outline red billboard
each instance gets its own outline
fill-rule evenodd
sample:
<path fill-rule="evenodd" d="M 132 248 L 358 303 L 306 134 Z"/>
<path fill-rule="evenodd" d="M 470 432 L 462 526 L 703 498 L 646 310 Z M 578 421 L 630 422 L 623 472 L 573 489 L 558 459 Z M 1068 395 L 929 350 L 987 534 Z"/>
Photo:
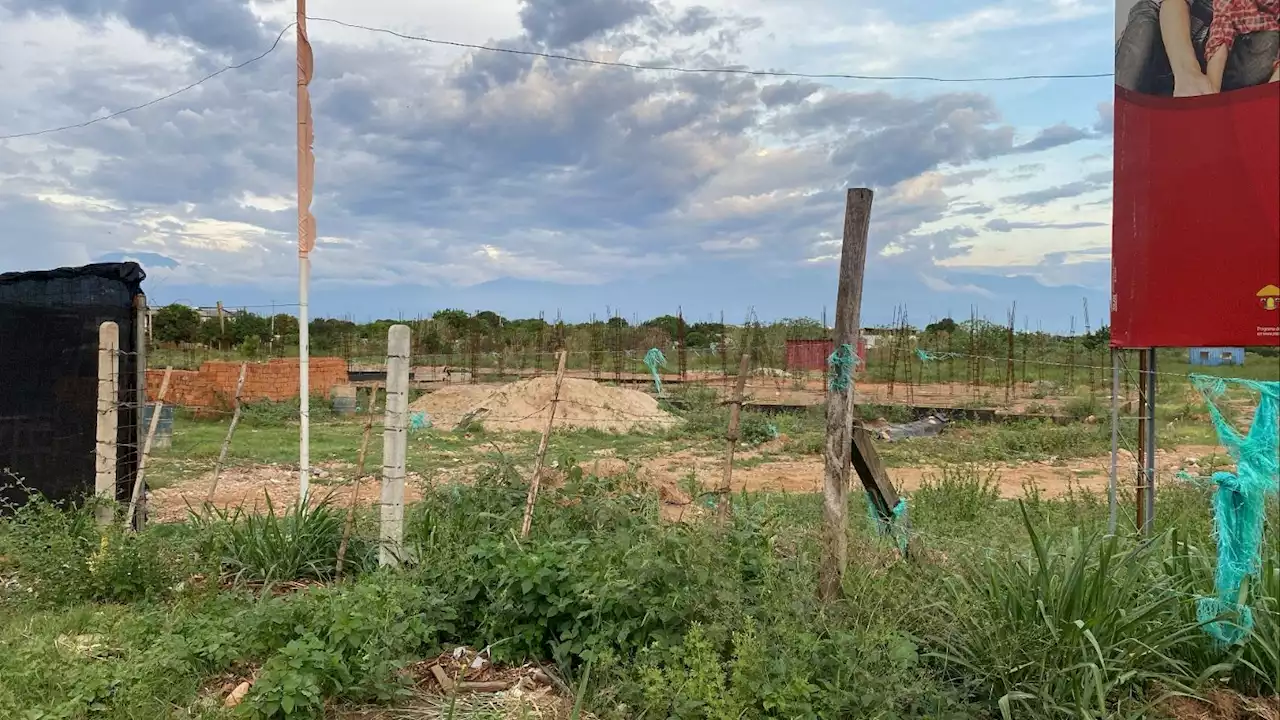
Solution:
<path fill-rule="evenodd" d="M 1119 0 L 1117 20 L 1111 324 L 1114 348 L 1280 345 L 1280 0 Z"/>

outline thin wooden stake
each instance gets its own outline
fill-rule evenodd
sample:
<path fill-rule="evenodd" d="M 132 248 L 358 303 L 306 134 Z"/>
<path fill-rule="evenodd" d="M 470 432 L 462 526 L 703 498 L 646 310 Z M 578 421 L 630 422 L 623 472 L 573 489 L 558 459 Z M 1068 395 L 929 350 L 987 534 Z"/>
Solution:
<path fill-rule="evenodd" d="M 521 530 L 521 538 L 527 538 L 530 532 L 533 514 L 540 483 L 540 474 L 544 465 L 548 445 L 553 426 L 565 369 L 567 354 L 563 349 L 558 352 L 558 364 L 553 393 L 547 422 L 540 440 L 533 472 L 528 492 Z"/>
<path fill-rule="evenodd" d="M 354 524 L 355 514 L 362 482 L 365 471 L 367 452 L 375 417 L 376 402 L 379 386 L 376 382 L 371 389 L 366 421 L 357 461 L 355 482 L 344 524 L 343 533 L 336 559 L 336 577 L 341 580 L 343 573 L 345 556 Z"/>
<path fill-rule="evenodd" d="M 133 525 L 134 517 L 144 486 L 145 471 L 149 459 L 154 438 L 156 434 L 172 374 L 172 367 L 166 367 L 149 426 L 142 453 L 139 459 L 137 472 L 123 526 L 126 531 Z"/>
<path fill-rule="evenodd" d="M 733 396 L 731 400 L 729 423 L 726 435 L 727 444 L 725 464 L 723 471 L 722 483 L 719 489 L 718 516 L 722 522 L 727 519 L 730 508 L 730 498 L 733 466 L 735 451 L 739 438 L 740 416 L 746 381 L 749 371 L 750 355 L 744 352 L 741 357 L 738 375 Z"/>
<path fill-rule="evenodd" d="M 227 433 L 221 446 L 219 455 L 216 463 L 212 480 L 205 502 L 206 506 L 212 504 L 231 441 L 240 420 L 242 410 L 241 399 L 247 372 L 247 363 L 242 363 L 235 392 L 233 413 Z"/>
<path fill-rule="evenodd" d="M 822 544 L 819 581 L 819 597 L 824 601 L 836 600 L 841 591 L 842 581 L 848 564 L 847 507 L 848 480 L 851 468 L 851 459 L 854 386 L 852 379 L 846 388 L 838 389 L 830 385 L 827 394 L 822 523 Z M 848 189 L 845 215 L 833 338 L 836 349 L 845 344 L 857 348 L 859 321 L 873 193 L 871 189 Z"/>

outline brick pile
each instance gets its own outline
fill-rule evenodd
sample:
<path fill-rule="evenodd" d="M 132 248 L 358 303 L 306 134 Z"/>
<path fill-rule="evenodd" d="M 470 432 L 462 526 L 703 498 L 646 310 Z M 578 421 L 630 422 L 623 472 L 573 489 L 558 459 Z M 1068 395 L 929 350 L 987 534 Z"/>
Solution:
<path fill-rule="evenodd" d="M 241 363 L 225 361 L 209 361 L 202 364 L 198 370 L 173 370 L 165 403 L 189 408 L 228 409 L 232 407 Z M 246 401 L 262 400 L 281 401 L 297 398 L 299 394 L 299 361 L 286 358 L 248 364 L 242 398 Z M 328 395 L 334 386 L 348 384 L 347 362 L 344 358 L 326 357 L 312 357 L 309 362 L 311 395 Z M 149 400 L 156 400 L 164 374 L 164 369 L 149 369 L 147 373 L 147 391 Z"/>

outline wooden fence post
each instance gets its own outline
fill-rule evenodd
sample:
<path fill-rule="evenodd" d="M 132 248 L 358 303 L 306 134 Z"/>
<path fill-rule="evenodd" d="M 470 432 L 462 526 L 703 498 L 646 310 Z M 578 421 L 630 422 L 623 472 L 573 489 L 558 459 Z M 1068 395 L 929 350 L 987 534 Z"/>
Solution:
<path fill-rule="evenodd" d="M 97 415 L 96 438 L 95 495 L 99 503 L 95 511 L 99 525 L 109 525 L 114 517 L 117 481 L 119 416 L 119 372 L 120 362 L 119 349 L 120 335 L 118 323 L 108 321 L 101 324 L 99 334 Z"/>
<path fill-rule="evenodd" d="M 410 359 L 410 328 L 399 324 L 391 327 L 388 332 L 387 371 L 387 385 L 385 409 L 383 463 L 380 514 L 380 566 L 398 566 L 403 554 L 404 487 L 406 472 L 408 404 L 408 379 Z"/>
<path fill-rule="evenodd" d="M 344 524 L 343 533 L 336 560 L 336 578 L 341 579 L 343 574 L 345 557 L 354 524 L 355 514 L 366 464 L 367 451 L 375 416 L 376 400 L 379 389 L 379 385 L 375 382 L 370 391 L 369 404 L 360 448 L 358 454 L 355 481 Z"/>
<path fill-rule="evenodd" d="M 227 433 L 221 446 L 218 458 L 216 463 L 212 480 L 205 502 L 206 506 L 212 504 L 226 456 L 232 439 L 240 419 L 242 410 L 241 399 L 247 372 L 247 363 L 242 363 L 235 392 L 233 413 Z"/>
<path fill-rule="evenodd" d="M 157 430 L 170 382 L 173 367 L 166 367 L 143 447 L 142 453 L 139 459 L 137 472 L 123 526 L 126 531 L 133 525 L 135 513 L 145 485 L 145 472 L 149 459 L 154 438 Z"/>
<path fill-rule="evenodd" d="M 534 508 L 539 489 L 541 471 L 543 467 L 556 412 L 562 383 L 565 372 L 567 352 L 559 350 L 558 364 L 553 393 L 547 422 L 541 437 L 534 468 L 528 491 L 521 529 L 521 538 L 527 538 L 530 532 Z"/>
<path fill-rule="evenodd" d="M 823 493 L 822 557 L 820 562 L 819 595 L 822 600 L 831 601 L 838 597 L 848 560 L 847 515 L 847 494 L 851 455 L 854 385 L 851 371 L 848 383 L 832 382 L 828 383 L 826 418 L 825 467 Z M 833 338 L 837 352 L 846 344 L 853 348 L 855 358 L 859 332 L 860 307 L 873 193 L 869 188 L 848 189 Z"/>
<path fill-rule="evenodd" d="M 741 408 L 746 382 L 749 371 L 750 355 L 744 352 L 741 357 L 738 376 L 736 382 L 734 395 L 731 400 L 729 423 L 726 435 L 727 444 L 725 465 L 723 471 L 722 483 L 719 489 L 718 509 L 718 515 L 721 522 L 725 521 L 729 515 L 732 474 L 735 451 L 739 438 Z"/>

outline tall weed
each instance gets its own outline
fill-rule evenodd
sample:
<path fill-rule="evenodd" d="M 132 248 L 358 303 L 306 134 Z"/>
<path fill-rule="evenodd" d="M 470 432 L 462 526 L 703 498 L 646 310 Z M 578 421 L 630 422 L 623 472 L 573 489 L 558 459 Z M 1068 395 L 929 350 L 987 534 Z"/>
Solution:
<path fill-rule="evenodd" d="M 211 507 L 207 515 L 193 515 L 192 520 L 205 531 L 210 553 L 218 558 L 223 572 L 237 582 L 256 582 L 267 583 L 301 580 L 329 580 L 336 574 L 336 558 L 341 539 L 344 514 L 333 506 L 328 496 L 311 508 L 296 503 L 278 513 L 268 494 L 264 493 L 266 513 L 245 512 L 240 506 L 231 511 Z M 354 573 L 372 565 L 373 557 L 371 543 L 353 537 L 346 561 Z"/>
<path fill-rule="evenodd" d="M 956 576 L 944 585 L 948 593 L 937 607 L 951 629 L 931 640 L 940 648 L 931 654 L 941 668 L 970 694 L 1007 718 L 1016 717 L 1143 717 L 1151 706 L 1154 687 L 1186 690 L 1195 682 L 1194 671 L 1179 655 L 1196 641 L 1198 626 L 1179 617 L 1178 598 L 1158 570 L 1158 540 L 1123 549 L 1119 538 L 1087 538 L 1077 534 L 1063 551 L 1046 546 L 1024 509 L 1023 518 L 1034 558 L 1009 557 Z"/>

